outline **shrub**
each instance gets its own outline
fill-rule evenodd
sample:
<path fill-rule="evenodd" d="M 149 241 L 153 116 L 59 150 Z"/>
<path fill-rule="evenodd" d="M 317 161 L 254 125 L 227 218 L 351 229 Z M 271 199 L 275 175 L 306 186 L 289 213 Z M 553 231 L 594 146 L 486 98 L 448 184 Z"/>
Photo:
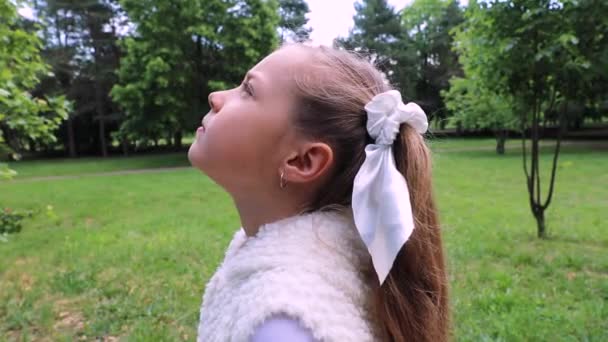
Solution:
<path fill-rule="evenodd" d="M 0 234 L 6 234 L 17 233 L 21 231 L 22 227 L 22 221 L 33 216 L 33 212 L 26 210 L 14 211 L 10 208 L 5 208 L 0 211 Z"/>
<path fill-rule="evenodd" d="M 17 175 L 17 172 L 9 168 L 7 164 L 1 163 L 0 164 L 0 180 L 3 179 L 11 179 Z"/>

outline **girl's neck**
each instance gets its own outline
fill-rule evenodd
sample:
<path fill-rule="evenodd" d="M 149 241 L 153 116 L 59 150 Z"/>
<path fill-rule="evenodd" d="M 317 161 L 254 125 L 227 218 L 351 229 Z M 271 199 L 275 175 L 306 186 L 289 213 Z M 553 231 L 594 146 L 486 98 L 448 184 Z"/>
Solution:
<path fill-rule="evenodd" d="M 275 198 L 262 199 L 257 197 L 255 198 L 234 198 L 235 205 L 239 214 L 242 226 L 247 236 L 252 236 L 256 235 L 262 225 L 280 220 L 295 215 L 299 212 L 298 205 L 285 198 L 278 200 Z"/>

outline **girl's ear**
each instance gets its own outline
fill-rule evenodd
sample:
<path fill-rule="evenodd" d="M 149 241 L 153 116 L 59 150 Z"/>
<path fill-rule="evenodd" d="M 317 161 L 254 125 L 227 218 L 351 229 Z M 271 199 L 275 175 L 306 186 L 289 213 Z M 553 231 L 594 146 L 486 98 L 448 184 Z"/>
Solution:
<path fill-rule="evenodd" d="M 284 179 L 289 183 L 298 183 L 302 184 L 314 182 L 322 177 L 329 169 L 333 162 L 333 151 L 330 146 L 325 143 L 319 142 L 312 142 L 301 145 L 298 151 L 294 151 L 283 164 Z"/>

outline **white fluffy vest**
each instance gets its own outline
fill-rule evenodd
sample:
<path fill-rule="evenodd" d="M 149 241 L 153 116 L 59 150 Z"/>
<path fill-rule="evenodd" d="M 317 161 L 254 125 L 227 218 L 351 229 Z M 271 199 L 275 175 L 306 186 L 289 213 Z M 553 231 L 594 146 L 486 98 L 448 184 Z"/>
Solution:
<path fill-rule="evenodd" d="M 198 330 L 198 342 L 248 341 L 255 328 L 273 314 L 284 313 L 300 320 L 303 325 L 311 330 L 315 338 L 321 341 L 378 341 L 377 324 L 370 313 L 370 278 L 374 275 L 369 255 L 355 227 L 350 213 L 317 212 L 310 214 L 296 216 L 262 226 L 256 236 L 247 237 L 242 229 L 237 231 L 227 250 L 224 260 L 207 285 L 204 293 Z"/>

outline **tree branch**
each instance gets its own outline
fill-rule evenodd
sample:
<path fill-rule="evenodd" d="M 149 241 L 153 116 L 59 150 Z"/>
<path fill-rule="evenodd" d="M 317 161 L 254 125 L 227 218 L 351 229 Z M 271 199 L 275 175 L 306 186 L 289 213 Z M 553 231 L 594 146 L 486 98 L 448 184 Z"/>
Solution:
<path fill-rule="evenodd" d="M 548 195 L 546 200 L 542 207 L 544 211 L 547 208 L 551 201 L 554 188 L 556 169 L 558 157 L 560 152 L 560 148 L 561 142 L 565 128 L 566 123 L 565 120 L 565 114 L 567 111 L 568 103 L 566 102 L 563 109 L 562 108 L 561 114 L 559 119 L 560 125 L 556 146 L 555 148 L 553 161 Z"/>
<path fill-rule="evenodd" d="M 523 163 L 523 167 L 526 178 L 529 187 L 530 178 L 530 175 L 528 171 L 527 164 L 526 143 L 525 127 L 522 123 L 521 133 L 522 137 L 522 149 Z"/>
<path fill-rule="evenodd" d="M 539 206 L 541 202 L 540 181 L 540 160 L 539 156 L 540 152 L 539 143 L 539 132 L 538 127 L 540 119 L 541 100 L 536 100 L 537 104 L 535 110 L 535 118 L 533 123 L 534 127 L 534 142 L 533 140 L 534 148 L 534 152 L 536 184 L 536 199 L 535 203 Z"/>

